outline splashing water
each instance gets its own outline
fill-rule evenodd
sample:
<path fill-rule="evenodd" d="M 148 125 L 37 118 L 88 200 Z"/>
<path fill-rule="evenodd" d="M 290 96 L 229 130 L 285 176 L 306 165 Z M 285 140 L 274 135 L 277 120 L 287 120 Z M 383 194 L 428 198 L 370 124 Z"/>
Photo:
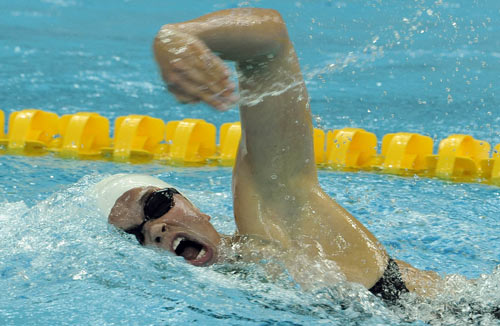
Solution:
<path fill-rule="evenodd" d="M 253 264 L 237 262 L 205 268 L 194 268 L 175 256 L 138 246 L 135 240 L 109 226 L 96 212 L 86 191 L 104 175 L 122 172 L 154 174 L 180 185 L 202 210 L 212 215 L 216 228 L 226 234 L 234 232 L 229 169 L 179 169 L 156 165 L 120 165 L 103 162 L 64 161 L 54 157 L 38 158 L 0 156 L 1 177 L 0 188 L 0 325 L 34 325 L 193 324 L 214 325 L 321 325 L 462 325 L 466 324 L 499 325 L 486 311 L 500 304 L 498 213 L 500 194 L 497 188 L 419 179 L 404 179 L 379 175 L 320 172 L 320 182 L 327 192 L 357 217 L 379 238 L 394 258 L 402 259 L 421 269 L 432 269 L 447 277 L 443 294 L 429 300 L 406 295 L 398 306 L 388 307 L 359 285 L 346 283 L 329 262 L 311 262 L 297 254 L 297 264 L 286 270 L 276 258 Z M 1 4 L 0 89 L 1 108 L 8 114 L 28 106 L 62 114 L 93 110 L 110 119 L 138 112 L 168 121 L 197 117 L 218 125 L 238 120 L 237 109 L 218 115 L 201 105 L 186 109 L 165 93 L 151 55 L 151 41 L 160 26 L 168 22 L 185 20 L 215 10 L 239 6 L 271 7 L 281 11 L 297 51 L 311 99 L 311 109 L 322 128 L 363 127 L 381 137 L 389 132 L 408 131 L 430 135 L 436 142 L 453 133 L 466 133 L 494 144 L 500 143 L 498 100 L 500 2 L 493 0 L 352 1 L 229 1 L 205 2 L 186 0 L 180 5 L 170 2 L 151 0 L 146 7 L 142 2 L 124 0 L 96 1 L 27 0 Z M 301 289 L 291 275 L 301 275 L 301 282 L 315 285 Z M 284 91 L 282 80 L 269 93 Z M 478 281 L 472 283 L 452 274 L 461 274 Z M 269 277 L 269 269 L 279 271 L 278 276 Z"/>
<path fill-rule="evenodd" d="M 406 296 L 395 306 L 387 306 L 361 286 L 345 282 L 333 263 L 326 261 L 311 261 L 299 252 L 289 253 L 295 255 L 297 264 L 286 268 L 279 262 L 279 253 L 269 256 L 257 263 L 234 262 L 215 265 L 209 268 L 197 268 L 170 254 L 139 246 L 134 239 L 110 226 L 96 211 L 89 189 L 104 176 L 96 175 L 87 177 L 28 208 L 23 202 L 1 203 L 0 226 L 4 232 L 0 240 L 0 286 L 7 294 L 0 299 L 1 320 L 6 324 L 22 321 L 29 315 L 43 324 L 60 320 L 62 311 L 69 311 L 65 316 L 66 323 L 113 324 L 127 316 L 128 320 L 143 323 L 156 323 L 162 321 L 173 323 L 219 320 L 229 323 L 239 322 L 251 324 L 287 320 L 292 323 L 302 323 L 326 321 L 341 324 L 401 324 L 425 322 L 447 325 L 468 322 L 496 325 L 497 320 L 487 313 L 500 303 L 500 271 L 498 267 L 490 274 L 483 274 L 473 283 L 460 276 L 447 276 L 442 294 L 430 299 L 423 299 L 411 294 Z M 194 195 L 195 200 L 200 201 L 202 207 L 214 198 Z M 105 313 L 95 302 L 109 307 Z"/>

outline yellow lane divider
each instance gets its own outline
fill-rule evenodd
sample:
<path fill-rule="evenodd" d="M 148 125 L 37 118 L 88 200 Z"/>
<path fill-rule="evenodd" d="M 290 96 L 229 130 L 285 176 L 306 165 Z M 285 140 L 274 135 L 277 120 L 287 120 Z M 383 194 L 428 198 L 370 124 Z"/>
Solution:
<path fill-rule="evenodd" d="M 5 137 L 4 131 L 5 115 L 3 111 L 1 109 L 0 111 L 0 139 L 4 139 Z"/>
<path fill-rule="evenodd" d="M 167 157 L 176 163 L 199 163 L 211 158 L 215 158 L 216 150 L 216 129 L 214 125 L 206 122 L 201 119 L 185 119 L 181 121 L 171 121 L 167 123 L 166 130 L 166 141 L 170 146 L 170 150 Z"/>
<path fill-rule="evenodd" d="M 114 138 L 110 138 L 110 124 L 108 119 L 96 113 L 80 112 L 59 117 L 57 114 L 34 109 L 27 109 L 11 113 L 8 120 L 8 132 L 4 133 L 5 113 L 0 109 L 0 154 L 41 155 L 50 152 L 63 157 L 87 159 L 88 158 L 135 162 L 157 161 L 177 165 L 217 165 L 228 166 L 234 164 L 241 135 L 241 126 L 239 122 L 223 124 L 219 130 L 219 144 L 216 143 L 216 126 L 200 119 L 187 119 L 165 123 L 160 119 L 142 115 L 119 116 L 114 122 Z M 345 128 L 326 132 L 315 128 L 313 136 L 315 160 L 320 167 L 342 170 L 369 170 L 402 175 L 418 175 L 458 181 L 479 182 L 500 185 L 500 144 L 496 145 L 490 158 L 491 145 L 487 142 L 468 135 L 453 134 L 440 142 L 438 153 L 433 155 L 433 141 L 430 137 L 413 133 L 400 132 L 385 135 L 382 140 L 381 153 L 377 153 L 377 137 L 372 133 L 359 128 Z"/>
<path fill-rule="evenodd" d="M 326 164 L 338 168 L 349 168 L 360 169 L 377 165 L 376 155 L 377 141 L 376 135 L 359 128 L 344 128 L 340 130 L 328 131 L 327 135 L 326 158 Z"/>
<path fill-rule="evenodd" d="M 109 132 L 110 128 L 108 119 L 96 113 L 79 112 L 79 113 L 68 115 L 63 115 L 59 120 L 59 128 L 58 132 L 60 137 L 54 139 L 48 146 L 48 150 L 56 152 L 63 156 L 72 157 L 100 156 L 103 148 L 110 145 Z"/>
<path fill-rule="evenodd" d="M 57 134 L 58 130 L 58 123 L 59 117 L 54 113 L 45 112 L 40 110 L 30 109 L 12 113 L 9 117 L 9 128 L 8 137 L 2 140 L 1 144 L 4 144 L 10 151 L 24 151 L 27 153 L 46 148 Z"/>
<path fill-rule="evenodd" d="M 398 133 L 388 134 L 383 137 L 382 144 L 382 156 L 384 159 L 382 163 L 382 168 L 388 171 L 392 171 L 395 173 L 399 173 L 402 171 L 415 171 L 413 172 L 428 170 L 427 157 L 432 156 L 433 146 L 433 141 L 430 137 L 412 133 L 406 133 L 402 132 Z"/>
<path fill-rule="evenodd" d="M 119 161 L 125 161 L 129 159 L 150 159 L 164 150 L 165 145 L 161 144 L 165 137 L 165 123 L 160 119 L 139 115 L 130 115 L 128 116 L 118 117 L 115 121 L 114 128 L 113 146 L 107 147 L 103 150 L 107 153 L 111 154 L 112 158 Z"/>
<path fill-rule="evenodd" d="M 236 157 L 240 139 L 241 137 L 241 126 L 240 122 L 236 122 L 232 123 L 226 123 L 221 125 L 220 130 L 220 140 L 219 151 L 221 163 L 224 165 L 232 165 Z"/>

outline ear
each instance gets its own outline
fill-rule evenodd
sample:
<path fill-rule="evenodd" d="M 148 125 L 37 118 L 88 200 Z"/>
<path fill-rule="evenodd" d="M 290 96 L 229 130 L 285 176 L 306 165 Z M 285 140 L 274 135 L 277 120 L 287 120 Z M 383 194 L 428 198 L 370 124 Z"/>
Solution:
<path fill-rule="evenodd" d="M 127 191 L 118 198 L 112 208 L 108 217 L 108 222 L 117 227 L 124 230 L 128 230 L 138 226 L 144 221 L 144 214 L 141 199 L 146 189 L 143 187 L 138 187 Z"/>

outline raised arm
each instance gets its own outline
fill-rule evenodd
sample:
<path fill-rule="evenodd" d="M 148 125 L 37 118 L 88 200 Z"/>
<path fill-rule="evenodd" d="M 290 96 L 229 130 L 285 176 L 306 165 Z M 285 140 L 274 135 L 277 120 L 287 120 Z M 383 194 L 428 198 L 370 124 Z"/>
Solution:
<path fill-rule="evenodd" d="M 322 191 L 318 183 L 313 152 L 313 131 L 307 93 L 294 49 L 281 16 L 275 10 L 257 9 L 233 9 L 213 13 L 188 22 L 166 25 L 161 30 L 155 40 L 155 55 L 169 90 L 181 101 L 189 103 L 203 101 L 219 110 L 224 110 L 234 103 L 234 88 L 221 58 L 235 60 L 238 73 L 242 135 L 236 164 L 233 173 L 234 214 L 239 233 L 256 235 L 262 238 L 279 242 L 284 250 L 293 249 L 288 257 L 282 257 L 288 265 L 294 263 L 296 250 L 301 250 L 313 259 L 334 260 L 349 280 L 363 284 L 368 288 L 374 285 L 384 272 L 388 259 L 384 249 L 366 228 Z"/>
<path fill-rule="evenodd" d="M 154 46 L 156 58 L 169 89 L 181 102 L 191 102 L 202 101 L 220 110 L 224 110 L 235 102 L 234 86 L 230 80 L 228 71 L 220 58 L 235 61 L 239 74 L 240 101 L 241 117 L 246 150 L 252 160 L 248 163 L 260 171 L 259 175 L 270 176 L 269 172 L 280 173 L 282 182 L 296 175 L 298 169 L 304 174 L 306 168 L 310 177 L 315 178 L 315 168 L 313 160 L 310 116 L 307 107 L 308 97 L 294 50 L 288 36 L 285 24 L 277 11 L 266 9 L 231 9 L 212 13 L 190 21 L 163 26 L 155 40 Z M 270 167 L 269 157 L 273 157 L 275 169 L 265 171 Z"/>
<path fill-rule="evenodd" d="M 236 61 L 239 76 L 240 106 L 242 129 L 242 139 L 234 175 L 236 220 L 240 228 L 247 229 L 246 220 L 250 220 L 242 212 L 254 207 L 253 203 L 249 203 L 249 207 L 239 207 L 245 204 L 239 199 L 242 192 L 248 192 L 250 186 L 263 197 L 274 201 L 275 197 L 284 198 L 288 189 L 304 189 L 317 183 L 312 141 L 312 127 L 308 105 L 308 97 L 296 55 L 288 35 L 285 24 L 278 12 L 267 9 L 231 9 L 217 12 L 183 23 L 165 25 L 158 34 L 154 44 L 155 56 L 170 90 L 180 101 L 187 102 L 203 101 L 222 111 L 234 102 L 234 87 L 229 79 L 227 70 L 220 58 Z"/>

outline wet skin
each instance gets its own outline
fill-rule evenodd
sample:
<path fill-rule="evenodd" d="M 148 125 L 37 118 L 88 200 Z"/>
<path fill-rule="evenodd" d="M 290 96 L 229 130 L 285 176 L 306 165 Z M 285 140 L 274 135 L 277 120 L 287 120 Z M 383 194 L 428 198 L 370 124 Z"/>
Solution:
<path fill-rule="evenodd" d="M 210 217 L 202 212 L 181 194 L 174 194 L 174 206 L 167 213 L 156 219 L 147 221 L 143 227 L 144 245 L 157 247 L 183 257 L 189 263 L 196 266 L 205 266 L 210 265 L 217 261 L 218 256 L 218 247 L 221 241 L 221 237 L 210 222 Z M 138 187 L 128 191 L 118 198 L 109 215 L 109 222 L 126 230 L 141 224 L 144 219 L 144 204 L 147 198 L 151 193 L 161 189 L 156 187 Z"/>
<path fill-rule="evenodd" d="M 190 21 L 164 25 L 154 40 L 154 53 L 162 76 L 170 92 L 182 103 L 204 102 L 220 111 L 225 111 L 235 103 L 235 86 L 222 59 L 235 62 L 238 74 L 239 92 L 242 98 L 239 104 L 241 123 L 241 139 L 233 172 L 233 204 L 237 232 L 247 244 L 249 237 L 273 244 L 285 252 L 306 251 L 307 259 L 333 261 L 348 281 L 363 284 L 368 290 L 382 277 L 388 262 L 388 256 L 382 244 L 355 218 L 322 190 L 318 181 L 313 146 L 313 128 L 307 92 L 293 44 L 289 38 L 284 21 L 276 10 L 241 8 L 215 12 Z M 224 247 L 238 238 L 219 235 L 204 215 L 184 197 L 175 194 L 175 206 L 163 216 L 144 225 L 145 244 L 165 249 L 183 257 L 192 264 L 205 266 L 224 258 Z M 147 187 L 132 189 L 119 198 L 109 217 L 110 223 L 124 230 L 139 226 L 144 220 L 143 207 L 147 192 L 158 188 Z M 439 277 L 398 261 L 406 286 L 411 290 L 425 294 L 439 286 Z M 295 267 L 296 255 L 281 255 L 284 266 Z M 179 237 L 183 237 L 193 243 L 177 248 Z M 256 249 L 248 244 L 247 251 L 262 252 L 260 244 Z M 208 253 L 199 257 L 202 248 Z"/>

